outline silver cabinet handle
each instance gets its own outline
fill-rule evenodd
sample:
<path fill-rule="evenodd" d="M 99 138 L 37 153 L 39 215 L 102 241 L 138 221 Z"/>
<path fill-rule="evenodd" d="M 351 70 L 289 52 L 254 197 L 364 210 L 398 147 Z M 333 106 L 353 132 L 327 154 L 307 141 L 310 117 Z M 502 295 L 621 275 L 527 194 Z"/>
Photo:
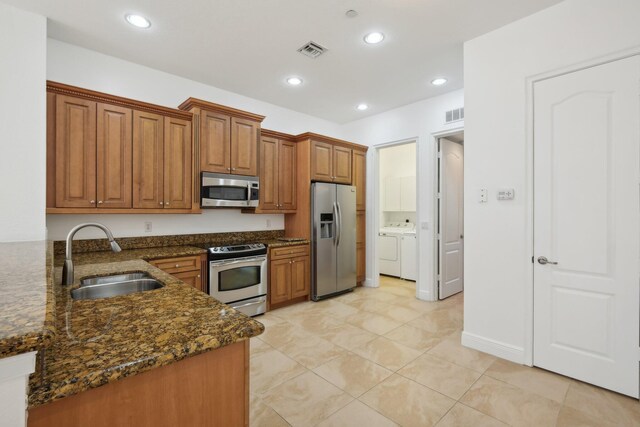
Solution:
<path fill-rule="evenodd" d="M 164 204 L 161 200 L 161 202 L 159 202 L 159 205 L 163 205 Z"/>
<path fill-rule="evenodd" d="M 90 203 L 91 204 L 95 204 L 95 200 L 91 200 Z"/>
<path fill-rule="evenodd" d="M 231 168 L 232 171 L 235 171 L 237 169 L 235 168 Z"/>
<path fill-rule="evenodd" d="M 539 256 L 537 260 L 539 264 L 544 265 L 548 264 L 552 265 L 556 265 L 559 263 L 557 262 L 549 261 L 546 257 L 542 256 Z"/>
<path fill-rule="evenodd" d="M 103 204 L 103 201 L 98 201 L 98 204 Z"/>

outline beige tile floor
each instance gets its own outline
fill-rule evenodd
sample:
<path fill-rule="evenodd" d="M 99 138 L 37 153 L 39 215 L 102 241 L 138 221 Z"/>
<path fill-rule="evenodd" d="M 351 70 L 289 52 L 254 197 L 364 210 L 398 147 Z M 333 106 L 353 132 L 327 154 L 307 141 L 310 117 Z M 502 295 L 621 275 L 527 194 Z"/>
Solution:
<path fill-rule="evenodd" d="M 257 318 L 266 326 L 265 333 L 251 340 L 251 403 L 250 422 L 252 427 L 305 426 L 483 426 L 640 426 L 640 403 L 632 399 L 542 370 L 518 365 L 463 347 L 460 343 L 463 315 L 463 295 L 459 294 L 444 301 L 433 303 L 415 300 L 415 284 L 382 276 L 380 289 L 359 288 L 352 293 L 317 303 L 308 302 L 273 311 Z"/>

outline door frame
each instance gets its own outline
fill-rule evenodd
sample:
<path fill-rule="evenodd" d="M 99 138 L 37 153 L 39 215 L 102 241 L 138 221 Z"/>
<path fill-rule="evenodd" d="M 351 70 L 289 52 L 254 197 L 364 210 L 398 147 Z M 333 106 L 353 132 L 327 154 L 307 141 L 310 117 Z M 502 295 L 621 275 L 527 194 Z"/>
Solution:
<path fill-rule="evenodd" d="M 434 198 L 433 202 L 433 247 L 434 247 L 432 263 L 433 263 L 433 273 L 431 287 L 431 294 L 434 295 L 434 301 L 439 301 L 438 277 L 439 263 L 438 259 L 439 253 L 438 230 L 438 223 L 439 215 L 437 195 L 438 193 L 439 177 L 438 164 L 439 140 L 465 131 L 463 125 L 443 131 L 437 132 L 432 134 L 433 144 L 435 151 L 433 158 L 432 168 L 434 172 L 433 191 Z M 463 188 L 464 186 L 464 162 L 463 164 Z M 464 253 L 463 255 L 463 276 L 464 274 Z"/>
<path fill-rule="evenodd" d="M 380 214 L 381 210 L 380 191 L 380 150 L 386 148 L 403 145 L 411 143 L 416 143 L 416 153 L 419 148 L 419 136 L 388 142 L 372 146 L 372 168 L 373 179 L 368 182 L 373 182 L 373 207 L 371 217 L 368 218 L 367 224 L 371 224 L 371 228 L 368 234 L 371 244 L 371 261 L 372 271 L 371 281 L 366 280 L 364 285 L 372 287 L 379 287 L 379 263 L 377 239 L 380 226 Z M 416 155 L 416 191 L 418 191 L 421 174 L 421 169 L 419 166 L 419 160 L 420 156 Z M 418 297 L 420 286 L 420 269 L 416 268 L 416 297 Z M 420 260 L 420 233 L 416 232 L 417 259 Z M 416 203 L 416 221 L 420 218 L 419 214 L 420 210 L 419 203 Z M 415 227 L 418 228 L 418 223 Z"/>
<path fill-rule="evenodd" d="M 533 354 L 534 344 L 534 271 L 533 257 L 535 256 L 534 249 L 534 157 L 534 85 L 538 82 L 602 65 L 635 56 L 640 54 L 640 45 L 633 48 L 594 58 L 588 60 L 557 68 L 553 70 L 527 77 L 525 83 L 526 87 L 525 148 L 526 157 L 525 176 L 525 186 L 526 190 L 525 205 L 526 218 L 525 222 L 526 230 L 526 246 L 529 250 L 528 256 L 533 262 L 526 262 L 527 266 L 524 279 L 524 299 L 525 317 L 524 364 L 528 366 L 534 366 Z"/>

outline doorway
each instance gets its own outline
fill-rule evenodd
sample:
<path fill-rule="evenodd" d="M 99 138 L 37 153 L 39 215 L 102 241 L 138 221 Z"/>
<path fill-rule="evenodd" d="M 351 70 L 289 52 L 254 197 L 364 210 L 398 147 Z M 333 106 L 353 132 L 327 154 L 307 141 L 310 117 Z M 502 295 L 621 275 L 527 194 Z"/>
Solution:
<path fill-rule="evenodd" d="M 377 213 L 379 226 L 377 241 L 378 267 L 380 283 L 395 284 L 402 283 L 394 280 L 385 280 L 385 278 L 394 278 L 401 279 L 415 290 L 415 283 L 417 279 L 417 238 L 416 233 L 417 211 L 417 144 L 415 140 L 410 140 L 378 148 L 378 178 L 379 200 Z"/>
<path fill-rule="evenodd" d="M 638 185 L 640 178 L 640 100 L 638 86 L 640 75 L 640 55 L 537 81 L 533 85 L 534 110 L 533 201 L 533 365 L 637 398 L 639 394 L 639 370 L 638 357 L 640 310 L 639 297 L 640 219 Z"/>
<path fill-rule="evenodd" d="M 442 300 L 463 291 L 464 287 L 464 138 L 464 131 L 438 138 L 436 210 L 436 239 L 437 243 L 436 276 L 438 299 Z"/>

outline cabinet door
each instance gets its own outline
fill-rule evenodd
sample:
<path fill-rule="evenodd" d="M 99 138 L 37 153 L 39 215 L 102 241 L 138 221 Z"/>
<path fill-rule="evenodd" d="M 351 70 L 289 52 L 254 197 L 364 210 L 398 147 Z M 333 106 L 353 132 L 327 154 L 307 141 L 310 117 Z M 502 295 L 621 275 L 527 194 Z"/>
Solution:
<path fill-rule="evenodd" d="M 132 110 L 107 104 L 99 103 L 97 107 L 97 204 L 98 208 L 132 208 Z"/>
<path fill-rule="evenodd" d="M 267 137 L 261 137 L 260 158 L 261 162 L 260 171 L 260 208 L 264 210 L 277 210 L 279 206 L 278 197 L 279 184 L 278 179 L 279 174 L 278 157 L 278 139 Z"/>
<path fill-rule="evenodd" d="M 94 102 L 61 95 L 57 95 L 56 104 L 56 207 L 79 207 L 84 208 L 96 206 L 96 103 Z"/>
<path fill-rule="evenodd" d="M 173 276 L 182 281 L 186 284 L 191 286 L 199 290 L 204 292 L 203 282 L 201 272 L 200 270 L 191 271 L 173 274 Z"/>
<path fill-rule="evenodd" d="M 133 208 L 162 208 L 164 204 L 163 196 L 164 191 L 163 172 L 163 163 L 164 159 L 163 152 L 163 116 L 134 110 L 133 115 Z"/>
<path fill-rule="evenodd" d="M 192 201 L 192 193 L 191 189 L 192 181 L 191 169 L 192 163 L 192 148 L 191 125 L 190 121 L 167 117 L 164 117 L 164 207 L 174 209 L 190 209 Z"/>
<path fill-rule="evenodd" d="M 295 210 L 297 207 L 297 199 L 296 195 L 297 187 L 297 148 L 295 143 L 287 141 L 280 141 L 279 144 L 278 156 L 279 160 L 278 176 L 278 197 L 280 209 L 289 210 Z"/>
<path fill-rule="evenodd" d="M 231 130 L 231 118 L 228 116 L 202 110 L 201 115 L 200 152 L 200 163 L 201 171 L 220 173 L 229 173 L 231 170 L 231 156 L 230 152 Z"/>
<path fill-rule="evenodd" d="M 311 147 L 311 180 L 329 182 L 333 182 L 333 176 L 332 145 L 312 140 Z"/>
<path fill-rule="evenodd" d="M 366 152 L 357 151 L 353 151 L 353 185 L 356 186 L 356 211 L 362 211 L 366 210 Z"/>
<path fill-rule="evenodd" d="M 338 146 L 333 146 L 333 174 L 334 182 L 339 183 L 348 184 L 352 184 L 352 150 L 350 149 Z"/>
<path fill-rule="evenodd" d="M 363 243 L 356 243 L 356 280 L 358 284 L 364 281 L 366 276 L 366 245 Z"/>
<path fill-rule="evenodd" d="M 417 203 L 416 196 L 417 198 L 416 189 L 416 176 L 407 176 L 400 178 L 400 199 L 401 211 L 415 212 Z"/>
<path fill-rule="evenodd" d="M 257 151 L 259 123 L 249 120 L 231 118 L 231 173 L 240 175 L 257 176 Z"/>
<path fill-rule="evenodd" d="M 295 298 L 309 295 L 310 283 L 310 273 L 309 262 L 310 258 L 307 256 L 292 259 L 291 270 L 291 298 Z"/>
<path fill-rule="evenodd" d="M 291 298 L 291 271 L 292 271 L 290 259 L 283 259 L 279 260 L 270 261 L 270 290 L 269 295 L 271 305 L 287 301 Z"/>

